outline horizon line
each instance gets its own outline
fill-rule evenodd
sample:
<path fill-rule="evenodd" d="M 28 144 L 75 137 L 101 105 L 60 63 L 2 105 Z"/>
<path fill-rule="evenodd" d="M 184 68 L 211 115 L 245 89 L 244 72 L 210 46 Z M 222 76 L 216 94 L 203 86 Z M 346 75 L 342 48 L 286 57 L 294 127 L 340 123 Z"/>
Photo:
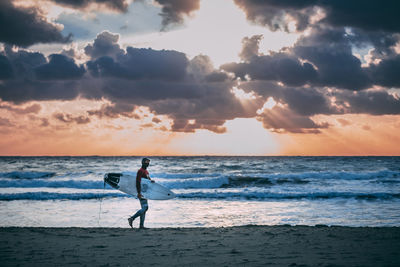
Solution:
<path fill-rule="evenodd" d="M 201 155 L 148 155 L 145 154 L 141 155 L 0 155 L 0 157 L 400 157 L 400 155 L 372 155 L 374 154 L 366 155 L 209 155 L 205 154 Z"/>

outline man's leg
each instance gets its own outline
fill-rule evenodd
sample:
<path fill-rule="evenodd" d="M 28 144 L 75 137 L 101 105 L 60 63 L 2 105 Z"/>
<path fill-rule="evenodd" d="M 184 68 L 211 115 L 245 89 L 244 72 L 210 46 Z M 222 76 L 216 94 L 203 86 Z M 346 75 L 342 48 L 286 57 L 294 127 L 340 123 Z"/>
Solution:
<path fill-rule="evenodd" d="M 142 209 L 142 213 L 140 215 L 140 228 L 143 228 L 144 226 L 145 216 L 148 209 L 148 204 L 147 199 L 141 199 L 140 201 Z"/>
<path fill-rule="evenodd" d="M 140 216 L 140 227 L 143 227 L 145 218 L 145 214 L 148 209 L 148 204 L 147 199 L 140 199 L 140 201 L 141 209 L 136 212 L 133 216 L 128 219 L 129 224 L 132 228 L 132 223 L 136 218 Z"/>

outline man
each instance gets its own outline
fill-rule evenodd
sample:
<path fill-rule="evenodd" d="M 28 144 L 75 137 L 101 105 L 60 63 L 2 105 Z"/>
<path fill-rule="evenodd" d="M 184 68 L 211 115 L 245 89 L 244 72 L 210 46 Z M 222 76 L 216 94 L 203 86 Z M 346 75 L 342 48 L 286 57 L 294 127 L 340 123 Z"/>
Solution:
<path fill-rule="evenodd" d="M 144 224 L 145 219 L 145 215 L 148 209 L 148 204 L 147 199 L 145 199 L 141 193 L 141 179 L 143 178 L 148 179 L 152 182 L 155 182 L 150 178 L 148 170 L 147 169 L 148 165 L 149 167 L 150 159 L 146 158 L 142 158 L 142 167 L 138 170 L 136 178 L 136 180 L 137 196 L 140 202 L 141 208 L 141 209 L 136 212 L 132 217 L 128 218 L 128 222 L 131 227 L 133 228 L 132 223 L 136 218 L 140 216 L 140 229 L 145 229 Z"/>

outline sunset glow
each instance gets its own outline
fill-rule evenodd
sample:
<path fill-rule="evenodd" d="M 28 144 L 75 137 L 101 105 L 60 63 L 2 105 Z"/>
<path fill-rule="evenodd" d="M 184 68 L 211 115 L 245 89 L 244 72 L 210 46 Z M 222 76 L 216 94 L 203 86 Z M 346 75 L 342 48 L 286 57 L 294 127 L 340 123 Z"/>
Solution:
<path fill-rule="evenodd" d="M 1 9 L 14 15 L 15 19 L 9 22 L 9 34 L 0 34 L 0 155 L 321 155 L 399 155 L 400 105 L 400 28 L 385 21 L 364 21 L 362 12 L 354 14 L 354 20 L 347 20 L 342 14 L 345 8 L 334 4 L 277 4 L 273 1 L 219 0 L 196 0 L 183 3 L 172 1 L 105 1 L 100 5 L 91 2 L 64 4 L 59 1 L 48 0 L 44 6 L 34 1 L 17 1 L 8 0 L 0 4 Z"/>

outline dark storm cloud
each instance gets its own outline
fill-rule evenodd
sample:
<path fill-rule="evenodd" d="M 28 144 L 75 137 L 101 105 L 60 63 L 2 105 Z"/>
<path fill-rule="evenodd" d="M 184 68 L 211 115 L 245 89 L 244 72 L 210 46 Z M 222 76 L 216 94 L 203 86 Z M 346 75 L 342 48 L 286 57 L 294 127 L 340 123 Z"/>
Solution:
<path fill-rule="evenodd" d="M 395 0 L 383 0 L 379 1 L 371 0 L 354 0 L 350 1 L 342 0 L 336 0 L 332 1 L 328 0 L 322 0 L 318 2 L 325 10 L 327 12 L 327 16 L 324 20 L 325 23 L 337 26 L 346 26 L 355 27 L 369 31 L 377 31 L 400 32 L 400 24 L 398 18 L 398 11 L 400 8 L 400 3 Z"/>
<path fill-rule="evenodd" d="M 184 78 L 188 62 L 185 54 L 176 51 L 145 49 L 127 47 L 126 52 L 118 45 L 119 35 L 105 31 L 98 35 L 93 43 L 85 46 L 85 53 L 93 59 L 87 62 L 88 69 L 93 76 L 98 77 L 111 77 L 135 80 L 142 79 L 180 80 Z"/>
<path fill-rule="evenodd" d="M 56 99 L 63 100 L 74 99 L 78 94 L 79 81 L 68 81 L 73 79 L 77 80 L 81 78 L 85 71 L 83 66 L 77 66 L 72 59 L 63 55 L 55 54 L 49 56 L 49 62 L 43 54 L 36 52 L 31 52 L 23 50 L 14 51 L 10 47 L 6 46 L 4 52 L 3 61 L 7 60 L 11 66 L 13 76 L 3 80 L 0 86 L 0 97 L 2 100 L 17 103 L 27 102 L 33 100 L 52 100 Z"/>
<path fill-rule="evenodd" d="M 312 13 L 313 15 L 313 6 L 319 1 L 315 0 L 298 1 L 296 0 L 286 0 L 282 1 L 276 0 L 267 0 L 263 1 L 255 0 L 234 0 L 237 5 L 244 10 L 248 19 L 257 23 L 268 26 L 272 31 L 280 30 L 284 30 L 288 31 L 288 22 L 286 17 L 289 16 L 296 21 L 297 30 L 301 31 L 304 30 L 309 23 L 309 18 Z"/>
<path fill-rule="evenodd" d="M 0 80 L 5 80 L 10 79 L 14 77 L 14 73 L 12 67 L 12 66 L 9 60 L 6 56 L 0 55 Z"/>
<path fill-rule="evenodd" d="M 48 22 L 44 16 L 34 7 L 25 8 L 23 7 L 15 7 L 10 0 L 0 0 L 0 42 L 3 42 L 7 44 L 25 47 L 38 43 L 66 43 L 71 41 L 71 36 L 64 37 L 61 33 L 62 28 L 52 23 Z"/>
<path fill-rule="evenodd" d="M 98 4 L 103 5 L 108 8 L 114 10 L 122 12 L 126 12 L 128 7 L 128 4 L 126 0 L 50 0 L 60 5 L 66 6 L 77 9 L 82 9 L 87 7 L 92 4 Z"/>
<path fill-rule="evenodd" d="M 154 116 L 165 115 L 172 119 L 171 130 L 179 132 L 192 132 L 198 129 L 205 129 L 219 133 L 225 132 L 224 121 L 239 118 L 257 118 L 262 121 L 265 128 L 278 132 L 305 133 L 318 133 L 330 126 L 326 123 L 319 123 L 314 121 L 312 116 L 320 114 L 338 114 L 355 113 L 378 114 L 400 114 L 398 99 L 384 90 L 378 91 L 364 90 L 353 94 L 354 90 L 367 89 L 374 85 L 394 85 L 398 83 L 396 72 L 398 59 L 394 56 L 393 39 L 388 38 L 381 43 L 381 62 L 363 68 L 360 61 L 352 53 L 352 45 L 372 44 L 373 34 L 355 31 L 350 34 L 343 29 L 327 27 L 314 27 L 307 36 L 300 38 L 294 46 L 265 56 L 259 52 L 260 35 L 244 39 L 241 55 L 242 62 L 225 64 L 219 69 L 215 69 L 209 57 L 202 55 L 197 56 L 190 60 L 183 53 L 167 50 L 142 49 L 130 47 L 122 49 L 118 43 L 119 35 L 107 32 L 100 33 L 92 43 L 86 46 L 85 53 L 91 58 L 86 63 L 80 66 L 72 59 L 64 54 L 56 54 L 46 57 L 40 53 L 29 52 L 21 49 L 16 51 L 7 46 L 0 58 L 0 63 L 9 68 L 0 84 L 0 99 L 16 104 L 37 100 L 71 100 L 78 97 L 86 99 L 103 100 L 110 102 L 97 109 L 88 110 L 86 115 L 77 116 L 72 114 L 56 113 L 53 118 L 61 122 L 82 124 L 89 123 L 92 117 L 105 118 L 125 117 L 138 119 L 142 118 L 134 110 L 140 106 L 147 107 Z M 232 92 L 233 87 L 255 94 L 257 98 L 249 100 L 238 99 Z M 279 103 L 273 108 L 260 111 L 269 96 Z M 234 73 L 238 77 L 251 79 L 239 81 L 226 71 Z M 384 75 L 390 70 L 394 71 L 392 75 Z M 76 55 L 70 51 L 69 55 Z"/>
<path fill-rule="evenodd" d="M 222 65 L 221 68 L 236 75 L 236 77 L 245 78 L 247 74 L 252 80 L 266 80 L 279 81 L 290 86 L 302 86 L 306 84 L 317 86 L 331 86 L 344 89 L 355 90 L 359 90 L 368 88 L 373 84 L 366 70 L 361 65 L 361 61 L 352 54 L 352 46 L 351 39 L 356 38 L 353 36 L 348 36 L 344 29 L 336 29 L 315 27 L 309 35 L 301 37 L 295 44 L 293 48 L 288 48 L 281 52 L 268 55 L 259 54 L 258 45 L 261 39 L 258 35 L 250 38 L 244 38 L 241 55 L 244 62 L 240 63 L 230 63 Z"/>
<path fill-rule="evenodd" d="M 88 44 L 85 48 L 85 53 L 93 59 L 104 56 L 107 56 L 115 58 L 116 57 L 124 54 L 124 50 L 120 48 L 119 43 L 118 45 L 119 35 L 117 34 L 113 34 L 107 31 L 105 31 L 97 35 L 96 39 L 94 40 L 93 44 Z"/>
<path fill-rule="evenodd" d="M 206 81 L 209 82 L 223 82 L 229 80 L 230 78 L 227 73 L 216 71 L 215 71 L 211 73 L 206 75 L 205 78 Z"/>
<path fill-rule="evenodd" d="M 276 0 L 267 0 L 263 1 L 255 0 L 234 0 L 237 5 L 245 11 L 248 19 L 257 23 L 268 26 L 272 30 L 288 30 L 288 16 L 297 23 L 297 30 L 302 31 L 310 24 L 310 16 L 315 14 L 318 8 L 322 8 L 326 16 L 320 23 L 334 26 L 345 27 L 353 27 L 369 31 L 400 32 L 400 24 L 398 21 L 398 12 L 400 5 L 399 1 L 389 0 L 380 1 L 370 0 L 354 0 L 350 1 L 342 0 L 309 0 L 305 1 L 291 0 L 286 0 L 282 1 Z"/>
<path fill-rule="evenodd" d="M 384 90 L 368 90 L 354 93 L 346 92 L 339 92 L 335 94 L 339 101 L 345 102 L 349 103 L 346 112 L 346 113 L 350 113 L 357 114 L 359 113 L 375 115 L 396 115 L 400 114 L 400 99 Z"/>
<path fill-rule="evenodd" d="M 324 47 L 314 47 L 295 46 L 294 51 L 298 56 L 311 62 L 318 68 L 318 79 L 313 84 L 323 86 L 331 86 L 344 89 L 357 90 L 366 89 L 372 85 L 370 79 L 365 71 L 361 66 L 361 61 L 349 51 L 342 51 L 335 49 Z"/>
<path fill-rule="evenodd" d="M 138 106 L 147 106 L 156 115 L 167 115 L 173 120 L 172 131 L 192 132 L 196 129 L 206 129 L 217 132 L 226 131 L 222 126 L 227 119 L 232 119 L 236 117 L 253 117 L 260 103 L 254 104 L 245 109 L 231 92 L 232 86 L 237 83 L 231 80 L 226 73 L 214 69 L 210 60 L 207 56 L 198 56 L 189 61 L 185 54 L 176 51 L 144 49 L 129 47 L 122 51 L 117 43 L 117 35 L 101 33 L 90 47 L 90 54 L 86 48 L 87 54 L 95 58 L 86 64 L 92 79 L 86 79 L 82 81 L 80 93 L 81 98 L 98 99 L 104 98 L 110 100 L 112 104 L 103 106 L 99 109 L 87 111 L 89 116 L 116 118 L 120 116 L 137 118 L 134 109 Z M 100 47 L 98 40 L 102 40 Z"/>
<path fill-rule="evenodd" d="M 168 25 L 178 23 L 182 23 L 184 15 L 188 15 L 192 12 L 200 8 L 200 0 L 154 0 L 162 6 L 162 10 L 161 14 L 163 27 L 165 29 Z"/>
<path fill-rule="evenodd" d="M 265 128 L 278 132 L 307 133 L 318 133 L 323 129 L 328 128 L 330 125 L 326 123 L 317 123 L 312 120 L 312 115 L 356 114 L 383 115 L 387 114 L 394 115 L 400 115 L 400 99 L 396 96 L 387 92 L 386 90 L 367 90 L 354 92 L 347 90 L 333 90 L 330 93 L 323 89 L 309 88 L 291 88 L 283 86 L 278 86 L 272 82 L 262 81 L 250 81 L 241 83 L 241 87 L 246 91 L 252 90 L 258 94 L 262 95 L 264 99 L 271 97 L 279 104 L 271 109 L 265 109 L 257 118 L 263 122 Z"/>
<path fill-rule="evenodd" d="M 370 76 L 373 77 L 375 84 L 390 87 L 395 87 L 400 88 L 400 55 L 396 55 L 396 56 L 389 58 L 383 60 L 377 64 L 372 64 L 369 68 Z"/>
<path fill-rule="evenodd" d="M 67 81 L 73 77 L 78 78 L 82 77 L 79 73 L 83 71 L 82 67 L 75 66 L 73 60 L 61 55 L 52 55 L 49 63 L 43 54 L 36 52 L 31 52 L 23 50 L 14 51 L 10 47 L 6 46 L 4 51 L 4 55 L 10 64 L 14 75 L 11 78 L 5 79 L 0 84 L 0 98 L 4 101 L 8 101 L 16 103 L 21 103 L 36 100 L 53 100 L 57 99 L 62 100 L 74 99 L 78 94 L 79 82 Z M 40 81 L 37 76 L 44 79 Z"/>
<path fill-rule="evenodd" d="M 114 77 L 133 80 L 144 79 L 171 80 L 181 80 L 185 77 L 188 61 L 185 54 L 179 52 L 163 50 L 159 51 L 151 49 L 143 49 L 128 47 L 126 50 L 126 54 L 118 56 L 116 60 L 107 56 L 100 57 L 94 61 L 90 61 L 86 64 L 92 75 L 100 77 Z"/>
<path fill-rule="evenodd" d="M 287 103 L 291 110 L 295 112 L 300 115 L 307 116 L 311 116 L 317 114 L 333 114 L 339 112 L 335 108 L 331 106 L 326 95 L 321 92 L 314 89 L 306 88 L 297 89 L 290 88 L 286 88 L 283 92 L 283 99 L 285 103 Z"/>
<path fill-rule="evenodd" d="M 242 40 L 243 48 L 239 55 L 244 62 L 242 63 L 230 63 L 222 65 L 221 68 L 226 71 L 234 73 L 236 77 L 240 77 L 242 79 L 246 79 L 247 74 L 253 80 L 267 80 L 280 81 L 288 85 L 295 86 L 300 86 L 310 82 L 316 79 L 317 73 L 313 66 L 306 62 L 300 62 L 298 58 L 288 53 L 272 53 L 269 55 L 264 55 L 259 53 L 259 44 L 262 38 L 262 35 L 255 35 L 250 38 L 246 37 Z"/>
<path fill-rule="evenodd" d="M 0 97 L 3 101 L 7 101 L 12 102 L 17 104 L 37 100 L 37 101 L 54 100 L 72 100 L 76 98 L 79 93 L 78 86 L 78 82 L 68 81 L 51 81 L 45 82 L 24 80 L 20 81 L 12 80 L 0 84 Z"/>
<path fill-rule="evenodd" d="M 129 117 L 135 106 L 146 106 L 156 115 L 166 115 L 173 120 L 172 131 L 192 132 L 196 129 L 206 129 L 217 132 L 223 132 L 224 130 L 222 126 L 227 119 L 232 119 L 238 117 L 250 117 L 254 116 L 256 110 L 261 103 L 254 104 L 250 103 L 248 107 L 243 107 L 238 99 L 230 92 L 232 87 L 235 83 L 230 81 L 226 82 L 213 82 L 209 83 L 204 81 L 199 82 L 194 80 L 178 81 L 151 81 L 147 80 L 137 81 L 116 78 L 104 80 L 102 95 L 113 103 L 124 104 L 123 110 L 116 110 L 111 107 L 103 107 L 99 110 L 94 110 L 89 112 L 90 115 L 114 117 L 121 116 L 125 116 Z"/>
<path fill-rule="evenodd" d="M 251 38 L 245 38 L 243 43 L 244 45 L 241 54 L 244 62 L 240 63 L 230 63 L 220 66 L 226 71 L 234 73 L 237 78 L 245 79 L 247 74 L 253 80 L 265 80 L 278 81 L 290 86 L 302 86 L 307 84 L 313 86 L 326 87 L 335 87 L 340 89 L 359 90 L 370 88 L 377 80 L 371 75 L 373 72 L 362 66 L 362 62 L 352 52 L 353 42 L 359 41 L 366 36 L 348 35 L 344 29 L 337 29 L 316 27 L 311 30 L 309 35 L 301 37 L 291 48 L 287 48 L 279 52 L 272 52 L 268 55 L 263 55 L 258 52 L 258 42 L 261 40 L 258 35 Z M 376 71 L 389 68 L 382 64 L 381 68 L 376 68 Z M 388 62 L 388 66 L 396 62 Z M 378 84 L 383 84 L 381 80 Z"/>
<path fill-rule="evenodd" d="M 82 77 L 85 72 L 84 66 L 79 66 L 75 64 L 74 60 L 66 56 L 58 54 L 53 54 L 49 56 L 49 62 L 45 64 L 39 66 L 34 69 L 36 76 L 39 80 L 63 80 L 78 79 Z"/>
<path fill-rule="evenodd" d="M 18 80 L 27 79 L 34 79 L 35 76 L 34 69 L 36 67 L 47 63 L 46 58 L 44 55 L 38 52 L 31 52 L 23 50 L 13 51 L 10 46 L 6 46 L 5 49 L 4 54 L 11 66 L 13 74 L 14 72 L 13 78 Z"/>
<path fill-rule="evenodd" d="M 249 62 L 241 63 L 230 63 L 222 65 L 221 68 L 226 71 L 234 73 L 238 77 L 245 79 L 245 75 L 249 75 L 251 79 L 258 80 L 269 80 L 280 81 L 288 85 L 295 86 L 301 86 L 316 79 L 317 73 L 313 66 L 307 62 L 301 63 L 297 58 L 287 54 L 279 53 L 274 53 L 274 54 L 262 56 L 254 56 Z"/>

